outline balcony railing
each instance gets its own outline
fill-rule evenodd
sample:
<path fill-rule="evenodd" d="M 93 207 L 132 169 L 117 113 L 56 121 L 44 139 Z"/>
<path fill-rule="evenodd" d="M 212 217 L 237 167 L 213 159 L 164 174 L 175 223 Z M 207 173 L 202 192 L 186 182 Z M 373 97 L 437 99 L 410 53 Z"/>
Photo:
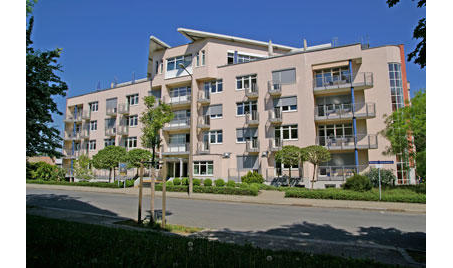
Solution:
<path fill-rule="evenodd" d="M 108 136 L 115 136 L 116 134 L 116 127 L 112 127 L 110 128 L 105 128 L 105 135 Z"/>
<path fill-rule="evenodd" d="M 171 155 L 184 154 L 188 154 L 189 152 L 189 143 L 184 143 L 180 144 L 168 144 L 166 151 L 163 152 L 164 155 Z"/>
<path fill-rule="evenodd" d="M 259 140 L 257 139 L 246 140 L 246 152 L 251 153 L 259 153 Z"/>
<path fill-rule="evenodd" d="M 349 88 L 352 86 L 357 87 L 361 87 L 365 88 L 372 87 L 374 83 L 373 76 L 373 72 L 360 72 L 356 73 L 353 73 L 352 82 L 351 84 L 351 78 L 349 73 L 347 73 L 330 76 L 314 77 L 313 81 L 313 85 L 314 91 L 319 91 L 332 90 L 344 88 Z"/>
<path fill-rule="evenodd" d="M 353 111 L 352 113 L 353 104 L 334 104 L 322 105 L 315 107 L 314 112 L 315 116 L 315 120 L 329 120 L 344 119 L 348 119 L 353 117 Z M 376 116 L 376 112 L 375 103 L 356 103 L 354 109 L 355 110 L 354 114 L 356 118 L 373 118 Z"/>
<path fill-rule="evenodd" d="M 90 131 L 88 127 L 87 127 L 83 129 L 82 130 L 80 133 L 80 138 L 85 139 L 89 138 L 89 135 Z"/>
<path fill-rule="evenodd" d="M 63 151 L 63 158 L 68 159 L 75 159 L 81 156 L 81 155 L 85 155 L 87 154 L 86 150 L 82 150 L 82 149 L 72 151 L 72 148 L 65 148 Z"/>
<path fill-rule="evenodd" d="M 79 122 L 82 121 L 82 112 L 80 112 L 76 114 L 67 114 L 65 119 L 64 120 L 65 123 Z"/>
<path fill-rule="evenodd" d="M 86 120 L 90 120 L 91 118 L 91 110 L 83 110 L 82 115 L 82 119 Z"/>
<path fill-rule="evenodd" d="M 350 150 L 355 149 L 355 139 L 353 135 L 348 135 L 346 136 L 332 137 L 328 137 L 318 136 L 316 139 L 316 144 L 324 146 L 328 149 L 333 150 Z M 378 142 L 376 134 L 357 134 L 357 149 L 374 149 L 378 148 Z"/>
<path fill-rule="evenodd" d="M 281 124 L 282 122 L 282 112 L 280 108 L 275 108 L 269 111 L 269 122 L 273 124 Z"/>
<path fill-rule="evenodd" d="M 251 113 L 247 113 L 245 116 L 246 120 L 246 124 L 251 126 L 252 125 L 258 125 L 259 123 L 259 113 L 256 111 L 252 111 Z"/>
<path fill-rule="evenodd" d="M 209 129 L 210 127 L 210 115 L 205 115 L 203 116 L 199 116 L 198 118 L 197 127 L 203 129 Z"/>
<path fill-rule="evenodd" d="M 252 83 L 248 88 L 245 88 L 245 93 L 246 97 L 253 99 L 259 97 L 259 93 L 257 84 L 256 83 Z"/>
<path fill-rule="evenodd" d="M 176 130 L 181 130 L 190 129 L 190 117 L 186 117 L 188 118 L 183 118 L 175 120 L 173 120 L 165 125 L 163 129 L 163 130 L 167 131 Z"/>
<path fill-rule="evenodd" d="M 274 139 L 269 139 L 269 150 L 273 152 L 281 150 L 283 145 L 283 140 L 280 138 L 272 138 Z"/>
<path fill-rule="evenodd" d="M 106 115 L 109 116 L 116 116 L 117 112 L 117 107 L 107 107 L 106 110 Z"/>
<path fill-rule="evenodd" d="M 209 154 L 210 152 L 210 146 L 209 142 L 199 142 L 197 145 L 197 154 Z"/>
<path fill-rule="evenodd" d="M 117 129 L 117 134 L 120 135 L 125 136 L 123 135 L 128 135 L 129 133 L 129 126 L 127 125 L 119 125 Z"/>
<path fill-rule="evenodd" d="M 355 166 L 353 165 L 347 165 L 345 166 L 322 166 L 318 167 L 318 181 L 340 181 L 345 182 L 347 178 L 353 176 L 356 172 L 360 173 L 364 171 L 368 166 L 364 165 Z"/>
<path fill-rule="evenodd" d="M 198 102 L 201 104 L 210 104 L 210 95 L 209 91 L 205 91 L 203 90 L 198 92 Z"/>
<path fill-rule="evenodd" d="M 79 131 L 74 133 L 73 131 L 69 131 L 71 132 L 66 132 L 66 134 L 65 139 L 70 140 L 77 140 L 81 139 L 81 132 Z"/>
<path fill-rule="evenodd" d="M 168 96 L 164 96 L 164 103 L 169 104 L 173 106 L 183 106 L 190 105 L 191 103 L 191 96 L 189 92 L 188 91 L 188 95 L 174 97 Z"/>
<path fill-rule="evenodd" d="M 121 114 L 129 114 L 130 109 L 130 105 L 127 103 L 122 103 L 118 105 L 118 113 Z"/>
<path fill-rule="evenodd" d="M 280 96 L 282 93 L 282 83 L 279 81 L 268 81 L 268 93 L 272 96 Z"/>

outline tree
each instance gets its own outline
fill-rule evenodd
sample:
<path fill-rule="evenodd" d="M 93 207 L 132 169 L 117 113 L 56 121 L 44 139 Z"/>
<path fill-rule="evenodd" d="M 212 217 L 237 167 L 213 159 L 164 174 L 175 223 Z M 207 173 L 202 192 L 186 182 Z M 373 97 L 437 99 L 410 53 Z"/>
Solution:
<path fill-rule="evenodd" d="M 421 40 L 416 47 L 412 52 L 408 54 L 408 61 L 414 59 L 414 63 L 419 65 L 423 69 L 426 65 L 426 18 L 421 18 L 418 23 L 413 32 L 413 38 L 416 39 L 421 39 Z M 397 4 L 401 0 L 387 0 L 387 3 L 390 8 Z M 418 0 L 417 7 L 420 8 L 426 6 L 426 0 Z"/>
<path fill-rule="evenodd" d="M 108 146 L 103 149 L 99 151 L 96 155 L 93 156 L 92 163 L 95 168 L 100 169 L 109 169 L 109 183 L 111 181 L 112 170 L 115 177 L 115 168 L 119 166 L 119 163 L 124 161 L 126 157 L 126 149 L 122 147 L 116 146 Z"/>
<path fill-rule="evenodd" d="M 38 154 L 59 157 L 63 155 L 55 149 L 60 148 L 62 139 L 58 129 L 50 125 L 53 124 L 52 113 L 63 114 L 57 109 L 57 105 L 52 98 L 54 96 L 66 96 L 67 84 L 60 79 L 56 72 L 62 72 L 62 67 L 57 62 L 62 50 L 58 48 L 54 50 L 44 51 L 35 50 L 32 46 L 31 33 L 33 28 L 34 18 L 31 16 L 26 34 L 26 132 L 26 155 L 29 156 L 40 155 Z M 34 1 L 27 1 L 27 14 L 31 12 Z"/>
<path fill-rule="evenodd" d="M 312 190 L 314 186 L 314 183 L 317 179 L 317 168 L 321 163 L 329 161 L 331 157 L 330 153 L 325 147 L 317 145 L 313 145 L 304 148 L 305 153 L 306 157 L 306 160 L 314 165 L 313 177 L 311 181 L 312 182 L 311 187 Z"/>
<path fill-rule="evenodd" d="M 91 164 L 90 158 L 86 155 L 82 155 L 75 161 L 74 165 L 74 169 L 75 177 L 79 179 L 85 180 L 89 180 L 93 179 L 93 173 L 90 168 L 90 162 Z"/>
<path fill-rule="evenodd" d="M 289 173 L 290 175 L 288 179 L 288 185 L 291 187 L 290 181 L 291 177 L 291 166 L 298 165 L 303 159 L 301 158 L 302 154 L 300 148 L 292 145 L 286 145 L 288 146 L 283 146 L 281 150 L 276 152 L 275 156 L 275 160 L 285 165 L 289 166 Z"/>
<path fill-rule="evenodd" d="M 411 105 L 408 105 L 395 111 L 390 115 L 385 117 L 386 128 L 379 133 L 390 141 L 390 146 L 386 148 L 384 154 L 389 155 L 398 155 L 407 163 L 409 158 L 416 159 L 416 173 L 424 179 L 426 175 L 426 97 L 426 93 L 423 91 L 419 91 L 411 101 Z"/>
<path fill-rule="evenodd" d="M 129 151 L 128 151 L 126 155 L 126 159 L 125 159 L 128 165 L 128 168 L 137 168 L 137 176 L 138 174 L 138 168 L 140 168 L 140 163 L 144 161 L 150 161 L 152 157 L 152 153 L 149 151 L 142 149 L 134 149 Z"/>

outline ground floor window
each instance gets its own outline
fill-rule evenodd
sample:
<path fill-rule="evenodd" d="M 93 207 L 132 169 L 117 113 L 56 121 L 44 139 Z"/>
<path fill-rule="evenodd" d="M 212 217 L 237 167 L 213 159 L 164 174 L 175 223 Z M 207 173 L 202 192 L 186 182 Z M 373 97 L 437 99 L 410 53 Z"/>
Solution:
<path fill-rule="evenodd" d="M 115 146 L 115 139 L 113 138 L 109 138 L 111 139 L 107 139 L 103 140 L 105 141 L 105 147 L 109 146 L 113 145 L 111 146 Z"/>
<path fill-rule="evenodd" d="M 194 174 L 192 175 L 213 175 L 213 161 L 194 161 Z"/>
<path fill-rule="evenodd" d="M 136 148 L 137 146 L 137 137 L 128 137 L 126 140 L 126 144 L 125 144 L 127 148 Z"/>
<path fill-rule="evenodd" d="M 96 150 L 96 140 L 90 140 L 89 143 L 89 150 L 91 151 Z"/>
<path fill-rule="evenodd" d="M 410 169 L 409 162 L 405 159 L 402 156 L 402 154 L 398 154 L 396 157 L 397 161 L 397 178 L 398 184 L 408 184 L 409 182 L 409 173 Z"/>

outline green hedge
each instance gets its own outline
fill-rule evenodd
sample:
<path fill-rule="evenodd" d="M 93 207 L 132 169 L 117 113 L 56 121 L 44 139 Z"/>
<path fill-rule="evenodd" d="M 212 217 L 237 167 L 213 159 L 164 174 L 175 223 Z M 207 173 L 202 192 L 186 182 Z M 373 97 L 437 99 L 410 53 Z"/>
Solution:
<path fill-rule="evenodd" d="M 312 255 L 304 252 L 262 249 L 247 245 L 243 246 L 235 244 L 191 238 L 180 236 L 169 236 L 161 233 L 119 229 L 103 226 L 52 219 L 27 214 L 26 221 L 26 267 L 179 267 L 319 267 L 392 267 L 367 260 L 357 260 L 325 255 Z"/>
<path fill-rule="evenodd" d="M 324 199 L 347 200 L 379 201 L 379 190 L 374 188 L 370 191 L 364 192 L 358 192 L 349 190 L 339 189 L 316 189 L 318 190 L 300 189 L 293 188 L 291 189 L 285 189 L 285 197 L 307 198 L 312 199 Z M 417 193 L 413 191 L 405 189 L 389 189 L 382 191 L 382 201 L 391 202 L 423 203 L 426 203 L 426 195 Z"/>
<path fill-rule="evenodd" d="M 254 187 L 240 188 L 225 187 L 205 186 L 197 186 L 193 185 L 193 193 L 211 193 L 215 194 L 238 195 L 250 195 L 254 196 L 258 195 L 259 189 Z M 166 190 L 169 192 L 188 192 L 188 186 L 171 186 L 167 185 Z M 162 191 L 162 184 L 156 184 L 155 191 Z"/>
<path fill-rule="evenodd" d="M 102 187 L 107 188 L 119 188 L 117 182 L 112 183 L 102 182 L 77 182 L 57 181 L 53 181 L 33 180 L 26 180 L 26 183 L 37 184 L 44 184 L 57 185 L 78 186 Z M 130 180 L 128 180 L 126 185 L 127 187 L 131 187 L 134 185 L 134 181 Z M 120 186 L 121 189 L 123 187 L 123 183 L 121 181 Z"/>

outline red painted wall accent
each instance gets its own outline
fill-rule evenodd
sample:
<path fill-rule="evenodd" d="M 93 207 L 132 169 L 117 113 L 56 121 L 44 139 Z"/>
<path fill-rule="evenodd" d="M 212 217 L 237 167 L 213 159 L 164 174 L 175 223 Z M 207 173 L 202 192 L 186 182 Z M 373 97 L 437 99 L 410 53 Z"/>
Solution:
<path fill-rule="evenodd" d="M 406 65 L 405 60 L 404 45 L 400 44 L 399 46 L 400 50 L 401 66 L 402 77 L 403 89 L 403 93 L 405 104 L 405 105 L 409 105 L 405 102 L 409 100 L 409 93 L 408 89 L 407 80 Z"/>

